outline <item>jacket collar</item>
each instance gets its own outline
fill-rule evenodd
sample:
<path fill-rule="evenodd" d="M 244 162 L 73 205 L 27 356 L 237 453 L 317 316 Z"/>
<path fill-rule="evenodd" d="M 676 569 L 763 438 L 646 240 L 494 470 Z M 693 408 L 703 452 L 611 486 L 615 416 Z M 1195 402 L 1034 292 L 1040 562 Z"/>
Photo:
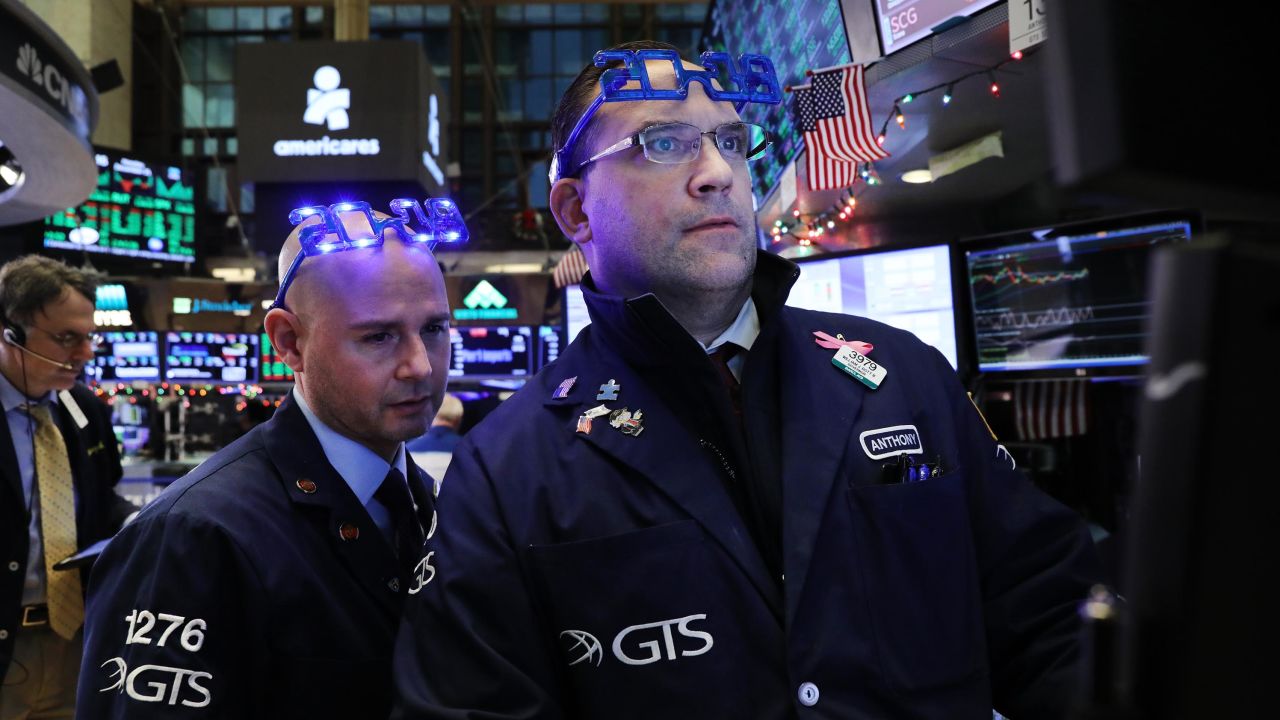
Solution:
<path fill-rule="evenodd" d="M 705 349 L 676 320 L 656 296 L 651 293 L 628 299 L 602 293 L 595 287 L 588 270 L 582 282 L 583 294 L 592 323 L 591 333 L 605 346 L 613 349 L 639 367 L 675 367 L 705 364 Z M 799 276 L 799 268 L 790 261 L 762 250 L 758 250 L 751 295 L 754 300 L 762 329 L 778 315 L 793 284 Z"/>
<path fill-rule="evenodd" d="M 317 437 L 296 401 L 288 394 L 271 419 L 262 426 L 264 449 L 279 473 L 279 480 L 295 511 L 305 515 L 321 526 L 321 536 L 370 596 L 387 612 L 398 614 L 403 590 L 394 553 L 349 485 L 329 462 Z M 345 526 L 357 528 L 358 536 L 345 540 L 341 529 Z"/>

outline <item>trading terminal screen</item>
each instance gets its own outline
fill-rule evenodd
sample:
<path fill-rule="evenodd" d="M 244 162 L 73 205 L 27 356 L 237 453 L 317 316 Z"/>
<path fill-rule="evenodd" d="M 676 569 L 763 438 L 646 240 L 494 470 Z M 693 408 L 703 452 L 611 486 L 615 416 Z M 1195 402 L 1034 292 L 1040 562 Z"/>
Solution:
<path fill-rule="evenodd" d="M 85 369 L 89 379 L 99 383 L 115 381 L 130 382 L 137 380 L 148 381 L 159 381 L 161 373 L 161 351 L 158 333 L 146 331 L 112 331 L 100 333 L 102 341 L 95 351 L 94 358 Z"/>
<path fill-rule="evenodd" d="M 1109 221 L 1109 226 L 1069 226 L 1041 229 L 984 239 L 982 248 L 965 251 L 978 371 L 983 372 L 1028 371 L 1072 371 L 1087 368 L 1115 368 L 1145 364 L 1145 331 L 1152 309 L 1147 288 L 1147 267 L 1153 247 L 1190 239 L 1196 220 L 1188 219 Z"/>
<path fill-rule="evenodd" d="M 169 332 L 166 336 L 166 361 L 164 372 L 166 380 L 179 383 L 237 384 L 258 382 L 259 352 L 259 334 L 227 334 L 207 332 Z"/>
<path fill-rule="evenodd" d="M 529 376 L 535 372 L 536 347 L 532 326 L 499 326 L 495 327 L 450 327 L 452 349 L 449 376 L 453 378 L 504 378 Z"/>
<path fill-rule="evenodd" d="M 800 275 L 787 300 L 788 305 L 825 312 L 859 315 L 911 332 L 922 341 L 938 349 L 953 367 L 957 368 L 957 349 L 949 245 L 936 245 L 916 248 L 865 253 L 828 258 L 798 260 Z"/>

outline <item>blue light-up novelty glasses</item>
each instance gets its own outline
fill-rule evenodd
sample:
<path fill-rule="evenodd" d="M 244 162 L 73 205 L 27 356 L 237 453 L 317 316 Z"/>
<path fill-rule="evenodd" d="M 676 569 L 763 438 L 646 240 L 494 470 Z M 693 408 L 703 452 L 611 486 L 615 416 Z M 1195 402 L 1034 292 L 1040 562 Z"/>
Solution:
<path fill-rule="evenodd" d="M 389 228 L 395 229 L 406 244 L 426 246 L 431 252 L 440 244 L 461 245 L 470 238 L 462 216 L 455 203 L 447 199 L 426 199 L 422 205 L 414 199 L 391 200 L 390 207 L 393 216 L 381 218 L 375 216 L 369 203 L 363 201 L 301 207 L 290 212 L 289 221 L 296 226 L 313 217 L 320 217 L 322 221 L 302 228 L 299 233 L 301 249 L 284 275 L 272 308 L 285 308 L 284 299 L 304 258 L 349 250 L 382 246 L 384 232 Z M 362 213 L 373 232 L 370 237 L 351 238 L 341 220 L 342 214 Z M 420 229 L 412 230 L 410 223 Z"/>
<path fill-rule="evenodd" d="M 570 166 L 576 144 L 581 133 L 604 102 L 647 100 L 669 100 L 682 101 L 688 98 L 689 83 L 700 82 L 710 100 L 733 102 L 738 111 L 749 101 L 776 105 L 782 101 L 782 93 L 773 63 L 767 56 L 755 54 L 741 54 L 736 64 L 727 52 L 704 52 L 699 59 L 702 69 L 685 68 L 677 50 L 646 49 L 642 50 L 603 50 L 596 53 L 593 60 L 594 66 L 603 67 L 620 62 L 624 66 L 605 70 L 600 79 L 601 92 L 589 106 L 576 123 L 562 147 L 556 151 L 550 163 L 549 178 L 552 183 L 563 177 L 571 177 L 581 170 L 585 162 Z M 658 90 L 652 86 L 646 65 L 647 61 L 671 62 L 675 75 L 675 88 Z M 714 81 L 723 82 L 723 88 L 716 88 Z M 638 83 L 639 87 L 625 88 L 629 83 Z"/>

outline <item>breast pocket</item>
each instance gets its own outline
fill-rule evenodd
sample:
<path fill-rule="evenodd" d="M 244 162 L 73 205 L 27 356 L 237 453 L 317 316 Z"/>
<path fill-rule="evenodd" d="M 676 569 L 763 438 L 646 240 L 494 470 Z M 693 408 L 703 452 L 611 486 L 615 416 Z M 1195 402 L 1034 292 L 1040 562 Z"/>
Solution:
<path fill-rule="evenodd" d="M 920 482 L 886 485 L 850 485 L 848 495 L 858 549 L 856 560 L 864 574 L 869 609 L 882 672 L 889 687 L 904 692 L 940 688 L 963 681 L 985 670 L 985 647 L 981 598 L 964 491 L 964 480 L 961 472 L 952 473 Z"/>
<path fill-rule="evenodd" d="M 527 549 L 541 605 L 550 622 L 579 711 L 585 717 L 642 718 L 663 716 L 663 708 L 686 707 L 696 716 L 715 712 L 715 700 L 741 693 L 741 679 L 730 672 L 740 657 L 781 657 L 780 632 L 760 615 L 763 606 L 750 582 L 695 521 L 685 521 L 594 539 Z"/>

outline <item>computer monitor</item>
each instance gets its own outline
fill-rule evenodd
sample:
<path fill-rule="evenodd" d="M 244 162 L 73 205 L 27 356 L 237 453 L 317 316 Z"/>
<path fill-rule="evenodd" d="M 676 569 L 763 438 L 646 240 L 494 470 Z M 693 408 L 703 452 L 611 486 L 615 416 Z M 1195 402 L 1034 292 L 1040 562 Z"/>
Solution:
<path fill-rule="evenodd" d="M 537 365 L 535 371 L 539 370 L 557 359 L 564 346 L 563 336 L 560 327 L 545 325 L 538 328 L 538 345 L 539 349 Z"/>
<path fill-rule="evenodd" d="M 488 379 L 517 378 L 531 376 L 534 371 L 535 354 L 537 349 L 532 326 L 493 326 L 489 327 L 450 327 L 452 350 L 449 378 Z"/>
<path fill-rule="evenodd" d="M 145 402 L 139 402 L 138 397 L 121 395 L 116 397 L 112 405 L 112 421 L 113 431 L 122 448 L 123 454 L 130 456 L 142 453 L 150 437 L 149 404 Z"/>
<path fill-rule="evenodd" d="M 562 302 L 562 310 L 564 333 L 566 344 L 575 340 L 580 331 L 591 323 L 591 322 L 580 284 L 572 284 L 565 287 Z"/>
<path fill-rule="evenodd" d="M 161 347 L 158 333 L 150 331 L 110 331 L 101 333 L 102 340 L 95 352 L 93 359 L 86 369 L 89 380 L 95 383 L 145 381 L 158 381 L 161 376 Z"/>
<path fill-rule="evenodd" d="M 1147 290 L 1147 268 L 1152 248 L 1188 240 L 1199 228 L 1199 218 L 1193 211 L 1144 214 L 1010 232 L 962 241 L 959 251 L 963 254 L 971 313 L 969 327 L 977 372 L 1040 377 L 1135 374 L 1148 360 L 1144 346 L 1151 305 Z"/>
<path fill-rule="evenodd" d="M 167 332 L 166 337 L 166 361 L 164 369 L 165 381 L 187 384 L 233 384 L 258 382 L 259 356 L 259 337 L 257 333 L 243 334 L 229 334 L 206 332 Z"/>
<path fill-rule="evenodd" d="M 282 357 L 276 352 L 266 332 L 259 333 L 260 361 L 260 372 L 261 382 L 293 382 L 294 374 L 291 368 L 284 362 Z"/>
<path fill-rule="evenodd" d="M 880 249 L 831 256 L 825 255 L 797 260 L 801 273 L 787 300 L 787 305 L 814 310 L 863 316 L 911 332 L 924 342 L 938 349 L 956 369 L 958 357 L 951 271 L 951 251 L 948 245 L 942 244 L 914 248 Z"/>

